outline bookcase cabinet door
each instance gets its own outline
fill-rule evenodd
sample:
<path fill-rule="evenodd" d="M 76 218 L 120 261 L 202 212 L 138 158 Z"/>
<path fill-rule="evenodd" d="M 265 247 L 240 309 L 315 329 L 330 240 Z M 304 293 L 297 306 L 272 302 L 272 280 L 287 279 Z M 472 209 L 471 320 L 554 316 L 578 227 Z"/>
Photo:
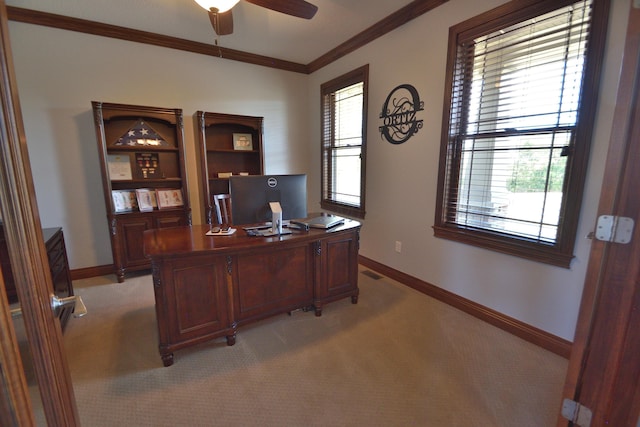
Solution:
<path fill-rule="evenodd" d="M 149 269 L 151 268 L 150 260 L 146 258 L 142 242 L 143 240 L 144 231 L 155 228 L 163 228 L 190 225 L 180 210 L 177 211 L 158 211 L 144 214 L 142 213 L 122 215 L 118 215 L 114 220 L 116 223 L 114 236 L 112 236 L 112 241 L 114 245 L 114 262 L 116 266 L 116 272 L 119 281 L 124 281 L 126 272 L 131 271 Z"/>
<path fill-rule="evenodd" d="M 145 257 L 143 247 L 139 242 L 143 237 L 144 231 L 153 228 L 153 219 L 147 216 L 139 216 L 131 218 L 123 218 L 118 220 L 117 234 L 121 241 L 121 247 L 119 251 L 124 256 L 121 262 L 121 269 L 149 265 L 148 261 Z"/>

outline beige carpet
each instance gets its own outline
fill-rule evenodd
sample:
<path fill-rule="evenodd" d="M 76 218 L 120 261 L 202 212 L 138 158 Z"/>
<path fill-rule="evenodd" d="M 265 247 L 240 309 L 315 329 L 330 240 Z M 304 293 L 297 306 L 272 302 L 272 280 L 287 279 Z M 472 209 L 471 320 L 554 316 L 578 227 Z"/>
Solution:
<path fill-rule="evenodd" d="M 236 345 L 228 347 L 223 339 L 176 352 L 174 366 L 163 367 L 158 351 L 152 282 L 149 275 L 130 278 L 120 285 L 110 276 L 73 282 L 77 294 L 81 294 L 90 314 L 70 321 L 64 337 L 80 416 L 83 426 L 518 426 L 554 426 L 568 361 L 389 279 L 371 277 L 367 269 L 359 275 L 360 299 L 356 306 L 347 299 L 327 305 L 319 319 L 311 312 L 296 312 L 239 328 Z"/>

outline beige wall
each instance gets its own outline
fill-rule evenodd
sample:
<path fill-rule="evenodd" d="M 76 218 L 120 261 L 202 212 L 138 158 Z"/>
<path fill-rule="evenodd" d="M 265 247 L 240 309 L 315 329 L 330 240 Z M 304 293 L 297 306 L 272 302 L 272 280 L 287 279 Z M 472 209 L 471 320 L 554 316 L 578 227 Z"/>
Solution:
<path fill-rule="evenodd" d="M 361 254 L 566 339 L 573 336 L 591 241 L 582 238 L 591 230 L 595 218 L 614 102 L 629 0 L 614 0 L 598 118 L 576 248 L 576 257 L 570 270 L 548 266 L 432 237 L 434 215 L 447 38 L 449 27 L 504 1 L 452 0 L 440 7 L 309 76 L 227 61 L 183 52 L 13 22 L 9 25 L 20 95 L 42 226 L 63 226 L 72 269 L 112 263 L 90 101 L 98 101 L 181 108 L 184 112 L 191 201 L 194 212 L 194 223 L 201 223 L 199 180 L 197 174 L 193 114 L 198 110 L 265 117 L 265 159 L 267 173 L 307 173 L 309 177 L 310 209 L 319 208 L 319 84 L 366 63 L 370 64 L 367 182 L 367 213 L 361 237 Z M 404 145 L 391 145 L 381 138 L 378 129 L 381 106 L 389 92 L 403 82 L 414 85 L 425 102 L 425 110 L 418 114 L 425 126 Z M 395 241 L 402 241 L 402 253 L 395 253 Z"/>
<path fill-rule="evenodd" d="M 593 229 L 609 137 L 623 40 L 630 0 L 612 0 L 612 11 L 599 110 L 575 252 L 576 257 L 569 269 L 554 267 L 450 241 L 434 238 L 432 229 L 435 207 L 448 31 L 448 27 L 505 2 L 501 0 L 452 0 L 312 75 L 309 84 L 310 98 L 317 99 L 320 84 L 366 63 L 370 64 L 367 176 L 367 214 L 362 232 L 360 254 L 568 340 L 573 339 L 591 241 L 583 238 Z M 424 120 L 424 127 L 403 145 L 392 145 L 381 138 L 378 128 L 381 124 L 379 114 L 387 96 L 398 84 L 411 83 L 418 91 L 426 107 L 417 117 Z M 319 124 L 314 118 L 319 116 L 319 105 L 311 103 L 310 127 L 312 136 L 319 135 Z M 402 253 L 395 253 L 395 241 L 402 241 Z M 317 185 L 319 171 L 315 167 L 313 183 Z M 314 164 L 319 164 L 318 153 L 314 153 Z"/>

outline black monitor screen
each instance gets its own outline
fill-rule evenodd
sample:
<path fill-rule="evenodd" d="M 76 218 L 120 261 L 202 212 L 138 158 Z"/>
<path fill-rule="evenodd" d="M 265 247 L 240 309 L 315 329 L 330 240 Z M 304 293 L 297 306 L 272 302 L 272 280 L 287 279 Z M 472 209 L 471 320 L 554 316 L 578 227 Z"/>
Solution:
<path fill-rule="evenodd" d="M 282 210 L 282 219 L 287 220 L 307 217 L 307 199 L 306 174 L 297 175 L 266 175 L 234 176 L 230 177 L 229 190 L 231 199 L 232 221 L 234 225 L 251 224 L 271 221 L 272 215 L 269 203 L 276 201 L 280 203 Z"/>

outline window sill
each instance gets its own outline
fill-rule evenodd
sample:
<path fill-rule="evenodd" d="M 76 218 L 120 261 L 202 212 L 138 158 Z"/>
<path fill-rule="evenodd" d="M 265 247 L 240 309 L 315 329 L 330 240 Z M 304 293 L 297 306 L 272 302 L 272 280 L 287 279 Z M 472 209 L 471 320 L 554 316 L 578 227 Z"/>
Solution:
<path fill-rule="evenodd" d="M 364 219 L 365 215 L 365 211 L 359 208 L 352 207 L 345 205 L 330 202 L 326 201 L 321 201 L 321 208 L 330 212 L 347 216 L 360 219 Z"/>
<path fill-rule="evenodd" d="M 571 261 L 574 257 L 572 254 L 572 248 L 566 252 L 557 247 L 515 238 L 503 236 L 496 234 L 458 227 L 448 226 L 434 225 L 434 236 L 506 254 L 538 262 L 565 268 L 570 268 Z"/>

